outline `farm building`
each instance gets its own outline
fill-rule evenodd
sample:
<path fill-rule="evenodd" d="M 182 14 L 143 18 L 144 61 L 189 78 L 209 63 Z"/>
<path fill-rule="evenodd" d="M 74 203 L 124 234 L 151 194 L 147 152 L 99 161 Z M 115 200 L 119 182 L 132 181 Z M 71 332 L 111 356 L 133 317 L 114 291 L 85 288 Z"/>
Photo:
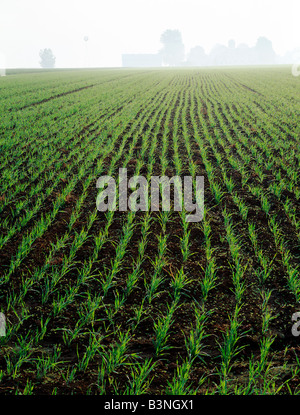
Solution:
<path fill-rule="evenodd" d="M 162 65 L 162 56 L 159 54 L 123 54 L 122 57 L 122 66 L 125 67 L 161 67 Z"/>

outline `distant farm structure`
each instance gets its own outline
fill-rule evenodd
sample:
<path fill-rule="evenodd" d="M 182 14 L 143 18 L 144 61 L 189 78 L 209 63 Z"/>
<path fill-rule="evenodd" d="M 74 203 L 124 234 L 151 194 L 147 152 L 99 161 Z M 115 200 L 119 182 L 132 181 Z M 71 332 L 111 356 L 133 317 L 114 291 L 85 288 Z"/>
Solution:
<path fill-rule="evenodd" d="M 0 77 L 5 76 L 6 74 L 6 60 L 5 55 L 0 52 Z"/>
<path fill-rule="evenodd" d="M 162 58 L 161 54 L 156 53 L 158 54 L 123 54 L 122 57 L 122 66 L 125 67 L 161 67 L 162 65 Z"/>

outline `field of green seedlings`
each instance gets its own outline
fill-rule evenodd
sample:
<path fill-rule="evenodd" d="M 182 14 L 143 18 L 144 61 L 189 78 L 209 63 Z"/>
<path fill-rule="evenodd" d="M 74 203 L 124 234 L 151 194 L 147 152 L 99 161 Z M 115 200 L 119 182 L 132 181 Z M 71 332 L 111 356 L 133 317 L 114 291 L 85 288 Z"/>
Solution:
<path fill-rule="evenodd" d="M 300 337 L 292 335 L 293 314 L 300 311 L 300 122 L 300 78 L 294 77 L 288 67 L 245 68 L 134 70 L 120 69 L 13 72 L 0 81 L 0 310 L 6 316 L 6 335 L 0 338 L 0 394 L 174 394 L 296 394 L 300 392 Z M 98 212 L 96 180 L 107 174 L 118 180 L 119 168 L 127 168 L 128 176 L 205 176 L 204 220 L 193 223 L 186 222 L 186 211 L 132 212 Z"/>

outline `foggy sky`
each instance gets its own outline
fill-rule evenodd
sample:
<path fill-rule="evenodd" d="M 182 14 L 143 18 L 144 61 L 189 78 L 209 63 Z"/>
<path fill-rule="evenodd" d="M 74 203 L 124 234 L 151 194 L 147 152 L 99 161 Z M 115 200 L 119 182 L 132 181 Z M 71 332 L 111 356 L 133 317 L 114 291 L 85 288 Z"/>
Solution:
<path fill-rule="evenodd" d="M 227 44 L 229 39 L 234 39 L 237 45 L 243 43 L 254 46 L 259 36 L 265 36 L 272 41 L 275 52 L 280 55 L 300 46 L 299 20 L 300 12 L 300 0 L 294 0 L 173 0 L 4 0 L 0 0 L 0 52 L 6 56 L 6 66 L 11 68 L 26 67 L 39 67 L 39 50 L 45 48 L 51 48 L 56 58 L 56 67 L 81 67 L 86 66 L 103 67 L 121 66 L 121 53 L 155 53 L 161 48 L 160 35 L 167 29 L 177 29 L 181 31 L 186 51 L 197 45 L 201 45 L 207 53 L 216 43 Z M 86 45 L 83 39 L 86 35 L 90 37 Z"/>

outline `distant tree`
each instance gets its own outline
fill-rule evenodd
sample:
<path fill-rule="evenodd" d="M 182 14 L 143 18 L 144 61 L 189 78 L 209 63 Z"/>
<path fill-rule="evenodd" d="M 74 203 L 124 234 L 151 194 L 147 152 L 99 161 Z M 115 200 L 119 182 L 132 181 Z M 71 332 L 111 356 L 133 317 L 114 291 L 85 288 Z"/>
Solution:
<path fill-rule="evenodd" d="M 259 37 L 255 46 L 256 53 L 257 55 L 258 63 L 267 64 L 271 64 L 275 62 L 276 55 L 273 49 L 272 42 L 268 39 L 265 37 Z"/>
<path fill-rule="evenodd" d="M 235 40 L 232 39 L 228 41 L 228 48 L 230 49 L 234 49 L 236 46 Z"/>
<path fill-rule="evenodd" d="M 40 64 L 42 68 L 54 68 L 56 59 L 51 49 L 47 48 L 44 49 L 39 52 L 39 55 L 41 59 Z"/>
<path fill-rule="evenodd" d="M 255 62 L 255 52 L 254 48 L 250 47 L 246 44 L 244 43 L 240 43 L 242 44 L 238 44 L 235 50 L 236 56 L 236 63 L 241 65 L 254 64 Z"/>
<path fill-rule="evenodd" d="M 190 51 L 188 55 L 187 60 L 188 65 L 193 66 L 200 66 L 205 64 L 207 60 L 207 57 L 204 50 L 201 46 L 194 46 Z"/>
<path fill-rule="evenodd" d="M 167 29 L 161 36 L 160 40 L 163 45 L 161 52 L 163 61 L 166 65 L 175 66 L 179 65 L 183 62 L 184 58 L 184 47 L 181 34 L 179 30 L 173 30 Z"/>
<path fill-rule="evenodd" d="M 210 53 L 210 61 L 212 65 L 226 65 L 230 63 L 229 49 L 224 45 L 220 44 L 216 44 L 212 49 Z"/>

